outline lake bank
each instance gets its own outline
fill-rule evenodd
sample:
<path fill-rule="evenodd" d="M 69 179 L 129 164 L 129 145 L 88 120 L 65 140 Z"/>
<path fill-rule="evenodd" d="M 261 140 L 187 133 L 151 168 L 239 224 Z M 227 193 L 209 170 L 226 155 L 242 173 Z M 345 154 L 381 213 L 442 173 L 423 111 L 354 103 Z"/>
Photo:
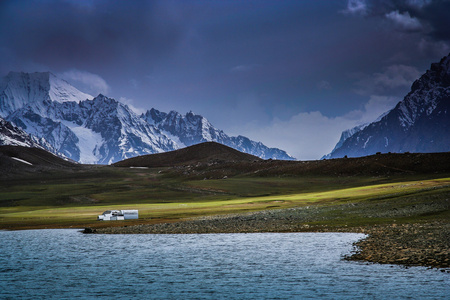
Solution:
<path fill-rule="evenodd" d="M 348 225 L 339 224 L 335 214 L 345 208 L 341 206 L 333 206 L 321 207 L 313 206 L 311 207 L 262 211 L 243 214 L 232 214 L 191 219 L 173 223 L 147 224 L 118 227 L 112 227 L 92 229 L 95 233 L 104 234 L 169 234 L 242 233 L 269 232 L 345 232 L 366 233 L 368 237 L 356 243 L 357 252 L 346 257 L 345 259 L 386 264 L 399 264 L 407 266 L 424 266 L 438 268 L 450 268 L 450 223 L 441 220 L 408 222 L 398 223 L 370 224 L 371 223 Z M 402 214 L 398 211 L 384 211 L 387 214 Z M 372 216 L 367 216 L 368 220 L 373 219 L 375 212 L 371 211 Z M 359 213 L 366 208 L 360 206 Z M 424 209 L 416 206 L 414 209 L 419 210 Z M 347 212 L 351 214 L 351 209 L 346 208 Z M 378 218 L 383 216 L 377 215 Z"/>
<path fill-rule="evenodd" d="M 0 286 L 5 299 L 80 299 L 117 298 L 140 299 L 144 298 L 159 299 L 389 299 L 447 299 L 450 276 L 436 269 L 418 268 L 405 268 L 397 266 L 346 261 L 342 258 L 353 250 L 353 243 L 363 238 L 364 234 L 350 233 L 326 233 L 182 234 L 143 234 L 117 235 L 99 234 L 83 235 L 76 229 L 53 229 L 47 230 L 0 231 L 2 242 L 0 249 Z M 119 293 L 112 292 L 119 288 Z"/>
<path fill-rule="evenodd" d="M 377 226 L 366 228 L 362 228 L 361 232 L 367 233 L 368 237 L 356 243 L 358 252 L 346 258 L 350 260 L 358 260 L 386 264 L 398 264 L 408 266 L 423 266 L 437 268 L 450 268 L 450 223 L 436 222 L 434 223 L 396 224 Z"/>

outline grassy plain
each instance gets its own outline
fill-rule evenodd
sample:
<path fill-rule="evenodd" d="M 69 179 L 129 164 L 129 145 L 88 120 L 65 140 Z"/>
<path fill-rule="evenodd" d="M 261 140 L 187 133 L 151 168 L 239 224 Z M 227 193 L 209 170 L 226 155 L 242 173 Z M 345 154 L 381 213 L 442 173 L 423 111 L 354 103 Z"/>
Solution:
<path fill-rule="evenodd" d="M 379 214 L 376 210 L 397 209 L 427 205 L 431 198 L 440 203 L 440 207 L 445 207 L 450 194 L 450 174 L 404 174 L 384 176 L 338 176 L 320 175 L 272 176 L 240 175 L 224 179 L 212 179 L 202 180 L 177 174 L 167 168 L 137 169 L 110 167 L 86 167 L 75 172 L 61 171 L 30 175 L 25 177 L 1 180 L 0 189 L 0 229 L 92 227 L 117 226 L 171 222 L 192 217 L 309 206 L 323 207 L 341 205 L 349 205 L 349 212 L 352 204 L 362 203 L 373 208 L 375 217 L 368 219 L 367 214 L 339 212 L 340 216 L 334 216 L 325 210 L 322 217 L 308 221 L 312 224 L 331 224 L 337 222 L 341 225 L 357 226 L 363 224 L 392 223 L 393 218 L 388 215 Z M 139 220 L 131 220 L 111 222 L 96 222 L 97 215 L 108 209 L 139 209 Z M 420 210 L 409 215 L 410 221 L 416 222 L 422 220 L 450 220 L 449 210 L 439 208 L 431 211 Z"/>

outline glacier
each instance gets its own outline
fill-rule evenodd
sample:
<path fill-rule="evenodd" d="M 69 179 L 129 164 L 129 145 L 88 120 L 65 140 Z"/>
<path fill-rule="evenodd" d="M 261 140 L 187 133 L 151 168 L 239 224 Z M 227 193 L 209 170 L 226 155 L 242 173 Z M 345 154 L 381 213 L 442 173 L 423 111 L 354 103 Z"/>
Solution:
<path fill-rule="evenodd" d="M 98 150 L 104 142 L 104 141 L 100 133 L 95 132 L 92 130 L 78 125 L 70 122 L 62 122 L 77 136 L 78 140 L 76 144 L 79 149 L 79 162 L 83 164 L 96 164 L 101 158 L 100 154 Z"/>

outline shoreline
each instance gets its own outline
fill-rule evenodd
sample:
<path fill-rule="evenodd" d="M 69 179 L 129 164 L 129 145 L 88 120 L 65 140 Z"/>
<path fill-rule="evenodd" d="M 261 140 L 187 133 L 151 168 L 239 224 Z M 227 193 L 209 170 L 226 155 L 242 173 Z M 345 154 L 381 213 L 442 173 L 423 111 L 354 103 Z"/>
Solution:
<path fill-rule="evenodd" d="M 324 208 L 310 208 L 277 210 L 204 217 L 184 220 L 173 223 L 148 224 L 118 227 L 111 227 L 92 229 L 87 227 L 83 233 L 108 234 L 196 234 L 219 233 L 246 233 L 269 232 L 342 232 L 363 233 L 369 236 L 355 243 L 356 252 L 348 255 L 343 259 L 354 261 L 360 261 L 374 263 L 403 265 L 407 267 L 412 266 L 420 266 L 443 269 L 450 273 L 450 222 L 434 221 L 415 223 L 391 223 L 353 226 L 341 225 L 328 225 L 324 223 L 312 225 L 304 222 L 315 218 L 314 209 L 318 212 L 334 208 L 326 207 Z M 300 223 L 299 216 L 304 217 Z"/>
<path fill-rule="evenodd" d="M 358 248 L 357 252 L 347 257 L 346 260 L 362 261 L 374 263 L 389 264 L 394 264 L 407 266 L 425 266 L 425 267 L 446 269 L 450 274 L 450 250 L 449 246 L 450 230 L 450 223 L 443 223 L 436 222 L 432 223 L 398 224 L 380 225 L 364 230 L 369 236 L 353 244 Z"/>

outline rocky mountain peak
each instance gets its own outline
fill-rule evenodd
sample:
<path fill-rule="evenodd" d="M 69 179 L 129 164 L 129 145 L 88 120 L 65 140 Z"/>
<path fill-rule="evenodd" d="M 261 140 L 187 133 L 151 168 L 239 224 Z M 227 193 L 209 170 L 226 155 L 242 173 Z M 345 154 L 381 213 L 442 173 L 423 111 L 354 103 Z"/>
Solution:
<path fill-rule="evenodd" d="M 219 142 L 239 150 L 265 158 L 293 159 L 282 150 L 269 148 L 261 144 L 242 137 L 234 138 L 213 127 L 206 118 L 191 111 L 183 115 L 175 111 L 167 113 L 152 109 L 139 116 L 126 105 L 101 93 L 95 98 L 78 90 L 65 81 L 49 72 L 41 73 L 21 73 L 13 72 L 4 78 L 0 91 L 0 115 L 26 132 L 49 142 L 52 147 L 69 158 L 82 163 L 93 163 L 110 164 L 128 158 L 141 155 L 165 152 L 208 141 Z"/>
<path fill-rule="evenodd" d="M 77 101 L 78 102 L 93 98 L 92 96 L 80 91 L 65 81 L 57 77 L 50 72 L 37 72 L 33 73 L 15 72 L 11 72 L 4 78 L 0 87 L 0 116 L 6 117 L 15 111 L 28 105 L 33 107 L 37 110 L 44 111 L 49 102 L 59 102 L 57 103 Z"/>
<path fill-rule="evenodd" d="M 51 152 L 59 156 L 63 156 L 62 154 L 57 152 L 43 137 L 39 139 L 34 136 L 27 133 L 23 130 L 0 117 L 0 146 L 8 145 L 15 146 L 19 146 L 44 149 Z"/>
<path fill-rule="evenodd" d="M 412 84 L 411 93 L 413 93 L 417 90 L 424 89 L 429 89 L 438 86 L 448 87 L 450 84 L 450 54 L 442 59 L 439 63 L 432 63 L 430 69 Z"/>
<path fill-rule="evenodd" d="M 164 119 L 167 117 L 167 113 L 161 112 L 159 111 L 154 108 L 151 109 L 146 111 L 145 113 L 141 114 L 141 118 L 145 120 L 150 124 L 154 125 L 160 123 Z"/>
<path fill-rule="evenodd" d="M 353 157 L 371 155 L 379 152 L 383 153 L 390 152 L 450 152 L 450 54 L 441 59 L 439 63 L 432 63 L 430 69 L 412 84 L 411 91 L 390 111 L 384 115 L 378 120 L 369 124 L 362 129 L 355 132 L 339 142 L 333 151 L 325 157 L 330 158 L 349 156 Z"/>

